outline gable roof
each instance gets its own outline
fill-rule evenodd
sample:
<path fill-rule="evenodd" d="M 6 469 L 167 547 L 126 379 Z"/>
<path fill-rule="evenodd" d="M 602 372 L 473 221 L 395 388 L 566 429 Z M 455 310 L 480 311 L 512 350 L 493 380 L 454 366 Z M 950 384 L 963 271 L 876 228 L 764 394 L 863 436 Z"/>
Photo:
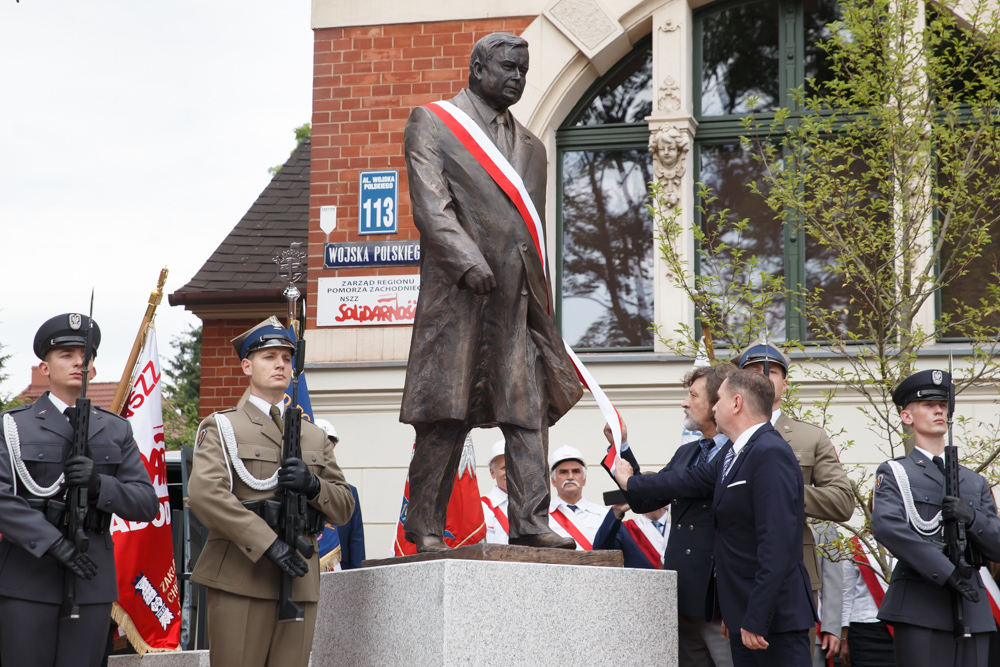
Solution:
<path fill-rule="evenodd" d="M 278 281 L 277 268 L 272 259 L 279 250 L 288 248 L 293 241 L 307 242 L 309 211 L 310 139 L 306 138 L 295 150 L 243 217 L 190 281 L 167 297 L 171 305 L 198 305 L 282 301 L 283 287 Z"/>

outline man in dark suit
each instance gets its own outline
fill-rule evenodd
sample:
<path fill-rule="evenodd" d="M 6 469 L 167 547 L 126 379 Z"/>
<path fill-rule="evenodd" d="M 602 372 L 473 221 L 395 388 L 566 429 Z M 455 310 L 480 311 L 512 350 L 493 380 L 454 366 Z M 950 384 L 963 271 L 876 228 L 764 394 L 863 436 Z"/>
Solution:
<path fill-rule="evenodd" d="M 719 389 L 719 399 L 713 409 L 718 428 L 734 442 L 724 457 L 716 457 L 710 464 L 634 477 L 627 461 L 619 461 L 615 476 L 631 505 L 644 500 L 703 497 L 712 493 L 716 532 L 714 548 L 715 588 L 724 629 L 728 632 L 734 665 L 773 665 L 777 667 L 808 667 L 812 662 L 807 630 L 817 622 L 808 576 L 802 560 L 800 529 L 805 515 L 801 472 L 790 448 L 769 423 L 774 388 L 769 380 L 757 372 L 738 370 L 730 373 Z"/>
<path fill-rule="evenodd" d="M 910 454 L 881 464 L 877 471 L 871 526 L 875 538 L 898 558 L 887 592 L 878 612 L 878 619 L 893 626 L 896 664 L 911 667 L 986 667 L 990 632 L 996 629 L 990 605 L 977 567 L 967 579 L 943 552 L 943 521 L 958 520 L 965 524 L 969 547 L 993 562 L 1000 561 L 1000 524 L 988 480 L 963 466 L 959 468 L 960 497 L 946 496 L 943 457 L 947 427 L 950 374 L 940 370 L 924 370 L 904 379 L 893 392 L 893 402 L 901 408 L 900 419 L 914 430 L 914 447 Z M 973 636 L 963 641 L 955 639 L 953 611 L 954 596 L 963 609 L 964 622 Z"/>
<path fill-rule="evenodd" d="M 49 379 L 50 390 L 32 404 L 5 412 L 0 430 L 0 598 L 0 653 L 4 665 L 60 666 L 101 665 L 107 640 L 112 603 L 118 599 L 113 542 L 109 529 L 111 513 L 126 520 L 153 521 L 160 506 L 127 420 L 92 406 L 89 427 L 90 456 L 68 457 L 75 433 L 67 411 L 81 395 L 87 330 L 91 319 L 81 314 L 64 314 L 50 319 L 35 333 L 34 350 L 40 360 L 39 371 Z M 89 548 L 83 553 L 65 533 L 64 514 L 59 512 L 68 485 L 87 487 L 90 506 L 86 528 Z M 79 619 L 59 618 L 67 569 L 75 576 Z M 95 356 L 100 340 L 100 330 L 95 323 L 91 351 Z M 95 372 L 90 364 L 88 377 Z"/>
<path fill-rule="evenodd" d="M 678 572 L 678 663 L 680 667 L 728 667 L 733 664 L 731 650 L 721 631 L 721 619 L 705 620 L 705 599 L 712 572 L 712 557 L 715 538 L 715 525 L 711 490 L 699 497 L 677 497 L 670 499 L 671 534 L 666 546 L 664 568 Z M 662 472 L 709 465 L 717 459 L 722 460 L 732 444 L 726 436 L 718 432 L 712 410 L 718 399 L 718 392 L 722 383 L 735 366 L 729 362 L 694 368 L 683 380 L 688 393 L 682 404 L 685 415 L 685 428 L 702 432 L 700 440 L 684 444 L 676 452 Z M 654 510 L 659 500 L 644 500 L 632 511 L 643 512 Z M 610 429 L 605 427 L 605 435 L 610 439 Z"/>
<path fill-rule="evenodd" d="M 477 426 L 499 426 L 504 436 L 509 499 L 509 544 L 574 549 L 575 541 L 552 533 L 548 524 L 549 490 L 547 476 L 548 429 L 581 398 L 582 388 L 548 308 L 551 298 L 541 255 L 518 207 L 477 159 L 479 152 L 491 154 L 523 183 L 527 201 L 521 209 L 545 210 L 546 155 L 543 144 L 514 118 L 507 108 L 521 99 L 528 67 L 527 42 L 514 35 L 499 32 L 483 38 L 474 46 L 470 60 L 469 87 L 454 98 L 435 107 L 418 107 L 411 112 L 403 137 L 414 222 L 421 235 L 421 283 L 399 420 L 413 425 L 417 434 L 409 471 L 410 496 L 404 535 L 421 553 L 448 549 L 443 540 L 446 510 L 467 432 Z M 481 151 L 469 149 L 440 114 L 466 120 Z"/>

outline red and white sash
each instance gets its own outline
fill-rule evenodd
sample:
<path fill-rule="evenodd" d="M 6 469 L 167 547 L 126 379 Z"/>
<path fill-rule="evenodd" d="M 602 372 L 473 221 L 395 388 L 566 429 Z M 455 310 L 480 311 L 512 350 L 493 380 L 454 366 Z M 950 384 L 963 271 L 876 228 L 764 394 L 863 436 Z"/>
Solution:
<path fill-rule="evenodd" d="M 561 527 L 585 550 L 593 550 L 593 545 L 584 535 L 580 529 L 558 508 L 549 513 Z"/>
<path fill-rule="evenodd" d="M 630 519 L 622 522 L 629 534 L 636 543 L 644 555 L 656 569 L 662 569 L 663 565 L 663 553 L 656 547 L 645 533 L 642 527 L 634 520 Z"/>
<path fill-rule="evenodd" d="M 459 141 L 488 173 L 514 204 L 527 227 L 540 260 L 545 280 L 548 281 L 543 227 L 540 218 L 519 174 L 475 121 L 455 105 L 445 100 L 424 105 L 450 129 Z M 564 339 L 564 346 L 581 382 L 592 394 L 611 429 L 614 442 L 603 462 L 613 475 L 622 448 L 622 428 L 620 416 L 603 391 Z M 551 314 L 551 304 L 547 304 L 547 308 Z"/>
<path fill-rule="evenodd" d="M 499 507 L 494 506 L 489 497 L 485 495 L 481 497 L 481 501 L 490 509 L 497 519 L 497 520 L 507 535 L 509 535 L 509 523 L 507 517 Z"/>

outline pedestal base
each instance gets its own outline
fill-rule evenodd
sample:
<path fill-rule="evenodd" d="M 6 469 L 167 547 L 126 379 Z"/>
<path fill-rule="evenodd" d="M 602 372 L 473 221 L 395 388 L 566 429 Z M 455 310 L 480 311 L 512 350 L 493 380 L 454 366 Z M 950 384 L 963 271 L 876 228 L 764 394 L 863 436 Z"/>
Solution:
<path fill-rule="evenodd" d="M 313 667 L 347 664 L 359 667 L 401 664 L 411 667 L 468 665 L 477 667 L 550 664 L 656 666 L 677 665 L 676 572 L 603 567 L 447 559 L 389 565 L 321 575 L 321 601 L 312 656 Z"/>
<path fill-rule="evenodd" d="M 381 559 L 370 559 L 362 562 L 363 568 L 447 559 L 482 561 L 494 561 L 618 567 L 623 567 L 623 556 L 620 550 L 606 550 L 590 551 L 531 547 L 481 543 L 444 551 Z"/>

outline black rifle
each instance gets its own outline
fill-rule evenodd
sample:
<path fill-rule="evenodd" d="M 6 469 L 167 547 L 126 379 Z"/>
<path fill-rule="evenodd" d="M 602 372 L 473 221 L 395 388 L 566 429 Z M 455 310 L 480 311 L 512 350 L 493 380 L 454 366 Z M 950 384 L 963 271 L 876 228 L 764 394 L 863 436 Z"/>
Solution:
<path fill-rule="evenodd" d="M 965 523 L 954 520 L 942 522 L 947 556 L 955 567 L 958 574 L 963 580 L 972 577 L 973 569 L 966 559 L 967 540 Z M 945 448 L 944 456 L 945 478 L 945 495 L 960 498 L 959 477 L 959 466 L 957 448 L 953 443 L 952 429 L 955 403 L 954 379 L 952 375 L 949 386 L 948 417 L 948 444 Z M 965 622 L 963 608 L 963 596 L 957 591 L 952 591 L 954 635 L 960 641 L 971 637 L 970 629 Z M 951 359 L 949 359 L 949 374 L 953 373 Z"/>
<path fill-rule="evenodd" d="M 288 546 L 297 551 L 308 561 L 313 555 L 314 547 L 304 536 L 310 530 L 309 511 L 306 494 L 286 488 L 281 488 L 281 508 L 279 522 L 279 536 Z M 300 376 L 303 371 L 305 352 L 304 323 L 300 315 L 300 337 L 297 339 L 293 363 L 292 390 L 291 401 L 284 413 L 284 427 L 282 447 L 282 460 L 290 458 L 302 458 L 301 447 L 301 432 L 302 412 L 298 404 L 298 387 Z M 304 612 L 292 599 L 293 577 L 282 571 L 279 592 L 279 622 L 304 621 Z"/>
<path fill-rule="evenodd" d="M 75 406 L 69 408 L 65 411 L 73 427 L 73 442 L 68 458 L 79 456 L 90 457 L 89 432 L 91 409 L 91 400 L 86 397 L 90 364 L 92 355 L 93 309 L 93 301 L 94 295 L 92 290 L 89 322 L 85 342 L 81 395 L 75 402 Z M 80 553 L 85 553 L 89 547 L 89 540 L 85 531 L 89 508 L 88 489 L 86 485 L 66 487 L 66 516 L 65 539 L 73 541 Z M 63 598 L 60 613 L 61 619 L 79 619 L 79 606 L 76 599 L 76 577 L 68 567 L 64 573 Z"/>

